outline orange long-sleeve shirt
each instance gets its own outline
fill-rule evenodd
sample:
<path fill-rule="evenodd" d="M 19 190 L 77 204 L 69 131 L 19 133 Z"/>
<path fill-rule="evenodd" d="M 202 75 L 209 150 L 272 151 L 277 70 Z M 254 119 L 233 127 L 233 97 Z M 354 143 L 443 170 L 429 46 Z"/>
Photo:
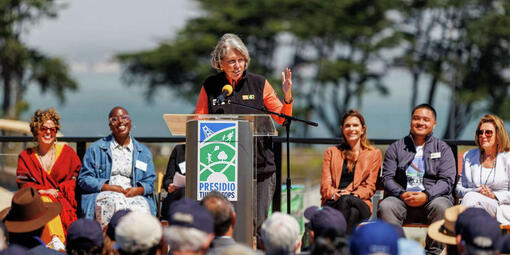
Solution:
<path fill-rule="evenodd" d="M 264 106 L 270 111 L 281 113 L 288 115 L 292 115 L 292 108 L 293 102 L 289 103 L 282 103 L 278 98 L 274 90 L 268 81 L 266 79 L 264 86 L 263 94 L 263 98 Z M 195 114 L 209 114 L 208 107 L 208 98 L 205 90 L 203 86 L 202 86 L 196 106 L 195 110 Z M 276 122 L 281 125 L 285 119 L 275 115 L 271 115 Z M 231 82 L 234 88 L 236 83 Z"/>

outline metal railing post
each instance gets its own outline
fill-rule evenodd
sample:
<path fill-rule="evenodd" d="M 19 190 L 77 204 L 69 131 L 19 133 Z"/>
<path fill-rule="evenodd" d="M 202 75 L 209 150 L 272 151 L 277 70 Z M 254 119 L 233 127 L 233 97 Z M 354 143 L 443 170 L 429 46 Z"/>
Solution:
<path fill-rule="evenodd" d="M 277 212 L 281 211 L 281 197 L 282 189 L 281 191 L 282 183 L 282 142 L 277 141 L 277 142 L 273 141 L 273 148 L 275 160 L 276 172 L 276 185 L 274 194 L 272 202 L 272 211 L 274 212 L 279 211 Z"/>

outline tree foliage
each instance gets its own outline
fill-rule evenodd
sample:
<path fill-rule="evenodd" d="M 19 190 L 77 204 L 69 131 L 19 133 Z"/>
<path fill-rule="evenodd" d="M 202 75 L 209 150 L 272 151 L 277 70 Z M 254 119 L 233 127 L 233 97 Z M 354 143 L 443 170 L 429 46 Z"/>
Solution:
<path fill-rule="evenodd" d="M 203 12 L 201 16 L 190 20 L 174 39 L 161 42 L 156 49 L 117 55 L 118 60 L 125 66 L 124 78 L 131 84 L 147 85 L 147 99 L 151 97 L 159 88 L 165 87 L 173 89 L 193 103 L 196 99 L 202 81 L 215 71 L 209 66 L 209 55 L 220 36 L 226 32 L 239 34 L 249 48 L 253 60 L 250 69 L 269 78 L 276 90 L 280 88 L 276 76 L 284 64 L 292 68 L 295 85 L 293 89 L 299 114 L 306 118 L 319 117 L 321 121 L 333 135 L 339 135 L 339 119 L 348 108 L 361 108 L 363 94 L 368 91 L 377 91 L 383 95 L 389 92 L 382 80 L 391 68 L 405 68 L 412 76 L 410 107 L 417 105 L 419 86 L 425 84 L 427 92 L 427 101 L 434 106 L 438 86 L 448 86 L 452 91 L 446 138 L 456 138 L 472 117 L 481 112 L 491 112 L 510 119 L 509 83 L 508 67 L 509 63 L 510 3 L 500 0 L 349 0 L 336 1 L 310 0 L 306 1 L 292 0 L 273 1 L 269 0 L 239 1 L 197 0 Z M 304 128 L 301 135 L 306 136 L 308 131 Z"/>
<path fill-rule="evenodd" d="M 22 42 L 21 37 L 22 33 L 26 30 L 26 26 L 33 24 L 43 18 L 54 18 L 60 6 L 51 0 L 2 0 L 0 3 L 0 66 L 1 84 L 3 88 L 2 115 L 8 118 L 17 118 L 19 114 L 28 108 L 28 104 L 24 99 L 24 95 L 29 85 L 34 82 L 40 85 L 43 92 L 50 91 L 56 94 L 58 99 L 62 102 L 65 100 L 65 92 L 68 90 L 76 90 L 78 86 L 76 82 L 71 78 L 66 64 L 60 59 L 47 56 L 35 49 L 30 48 Z"/>
<path fill-rule="evenodd" d="M 413 81 L 413 96 L 410 104 L 415 106 L 418 90 L 418 85 L 421 79 L 430 78 L 427 102 L 433 105 L 438 85 L 443 84 L 449 86 L 453 95 L 450 102 L 447 128 L 444 137 L 453 139 L 458 137 L 469 121 L 475 116 L 482 112 L 491 112 L 497 114 L 506 119 L 510 118 L 509 81 L 508 71 L 510 52 L 510 5 L 508 1 L 461 0 L 407 1 L 400 12 L 405 16 L 399 27 L 405 36 L 407 43 L 405 53 L 398 64 L 405 67 L 412 73 Z"/>

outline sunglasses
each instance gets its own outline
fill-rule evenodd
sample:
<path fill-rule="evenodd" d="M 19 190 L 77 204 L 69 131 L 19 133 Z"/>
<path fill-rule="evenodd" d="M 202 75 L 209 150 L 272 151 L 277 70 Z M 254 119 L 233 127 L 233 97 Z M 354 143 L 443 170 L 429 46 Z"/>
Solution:
<path fill-rule="evenodd" d="M 478 136 L 481 136 L 485 134 L 486 137 L 491 137 L 493 134 L 493 130 L 478 130 L 477 133 Z"/>
<path fill-rule="evenodd" d="M 43 133 L 48 131 L 49 129 L 50 133 L 55 133 L 57 132 L 57 128 L 56 127 L 52 127 L 50 128 L 45 126 L 41 126 L 43 127 L 40 127 L 40 131 L 44 132 Z"/>
<path fill-rule="evenodd" d="M 111 123 L 117 123 L 122 120 L 122 121 L 126 121 L 130 120 L 130 116 L 128 115 L 124 115 L 120 116 L 114 116 L 109 118 L 109 119 Z"/>

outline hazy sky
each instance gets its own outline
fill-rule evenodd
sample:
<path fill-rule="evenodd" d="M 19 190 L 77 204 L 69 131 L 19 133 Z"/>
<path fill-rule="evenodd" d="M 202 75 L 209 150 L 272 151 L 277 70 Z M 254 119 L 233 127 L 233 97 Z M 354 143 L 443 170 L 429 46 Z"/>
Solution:
<path fill-rule="evenodd" d="M 77 71 L 87 67 L 82 64 L 92 65 L 100 61 L 109 61 L 112 55 L 118 52 L 135 50 L 154 47 L 159 40 L 172 38 L 179 29 L 183 27 L 187 19 L 198 15 L 196 3 L 190 0 L 150 0 L 146 1 L 132 0 L 59 0 L 58 4 L 65 4 L 68 6 L 59 12 L 57 19 L 45 19 L 29 28 L 27 34 L 23 36 L 25 42 L 53 56 L 58 56 L 65 59 Z"/>

